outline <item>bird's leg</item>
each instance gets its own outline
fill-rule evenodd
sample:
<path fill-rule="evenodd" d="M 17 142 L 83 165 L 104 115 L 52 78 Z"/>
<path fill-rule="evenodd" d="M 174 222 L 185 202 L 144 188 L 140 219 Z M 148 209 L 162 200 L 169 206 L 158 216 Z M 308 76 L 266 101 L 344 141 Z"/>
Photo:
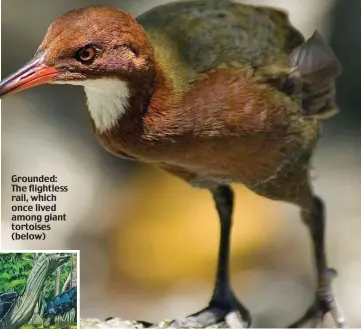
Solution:
<path fill-rule="evenodd" d="M 337 303 L 331 288 L 331 279 L 335 276 L 336 271 L 327 267 L 326 255 L 325 252 L 325 221 L 324 206 L 322 200 L 315 195 L 312 200 L 312 204 L 309 210 L 302 210 L 302 217 L 310 232 L 312 240 L 314 256 L 317 270 L 317 289 L 314 303 L 307 311 L 302 318 L 290 326 L 291 328 L 302 327 L 308 321 L 312 321 L 313 328 L 322 325 L 323 317 L 328 313 L 330 313 L 338 327 L 342 328 L 346 327 L 345 318 L 343 312 Z"/>
<path fill-rule="evenodd" d="M 214 290 L 210 301 L 208 307 L 183 319 L 174 321 L 171 326 L 182 327 L 197 327 L 199 328 L 209 326 L 223 321 L 230 322 L 232 327 L 239 328 L 249 327 L 251 323 L 251 317 L 248 311 L 235 297 L 230 286 L 229 271 L 230 237 L 232 221 L 233 201 L 233 190 L 228 186 L 220 186 L 212 190 L 213 196 L 219 216 L 221 229 L 216 280 Z"/>

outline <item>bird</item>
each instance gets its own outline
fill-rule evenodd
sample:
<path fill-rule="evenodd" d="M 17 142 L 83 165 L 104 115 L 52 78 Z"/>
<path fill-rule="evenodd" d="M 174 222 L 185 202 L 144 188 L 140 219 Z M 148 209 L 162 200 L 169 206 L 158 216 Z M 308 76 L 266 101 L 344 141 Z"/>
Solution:
<path fill-rule="evenodd" d="M 345 316 L 332 290 L 331 280 L 336 271 L 328 267 L 325 245 L 325 202 L 315 193 L 310 174 L 312 157 L 322 130 L 323 123 L 338 112 L 335 82 L 343 70 L 336 55 L 317 30 L 307 39 L 291 22 L 288 13 L 280 9 L 244 4 L 227 0 L 189 0 L 172 2 L 155 7 L 136 17 L 119 9 L 95 5 L 72 10 L 57 18 L 49 27 L 33 58 L 22 68 L 0 83 L 0 97 L 46 83 L 75 85 L 84 87 L 91 126 L 97 138 L 104 148 L 118 157 L 155 165 L 185 181 L 193 187 L 209 190 L 219 216 L 220 232 L 216 278 L 210 301 L 204 309 L 185 317 L 172 321 L 175 327 L 203 327 L 211 325 L 236 314 L 238 327 L 250 327 L 252 323 L 251 311 L 235 296 L 231 285 L 229 269 L 230 242 L 234 193 L 231 184 L 242 184 L 257 194 L 272 200 L 293 204 L 299 207 L 302 219 L 310 234 L 317 280 L 317 287 L 313 302 L 300 319 L 289 326 L 298 327 L 311 320 L 316 326 L 323 322 L 324 315 L 329 313 L 338 327 L 346 327 Z"/>
<path fill-rule="evenodd" d="M 63 253 L 54 253 L 52 254 L 43 254 L 38 258 L 31 271 L 27 279 L 25 288 L 21 294 L 17 292 L 8 292 L 0 294 L 0 329 L 9 329 L 20 328 L 30 320 L 33 315 L 35 308 L 45 284 L 46 280 L 52 273 L 55 269 L 69 261 L 69 254 Z"/>
<path fill-rule="evenodd" d="M 12 292 L 10 292 L 0 293 L 0 321 L 7 313 L 11 308 L 14 303 L 18 297 L 19 296 L 18 292 L 14 291 Z"/>
<path fill-rule="evenodd" d="M 62 315 L 74 309 L 75 313 L 74 319 L 77 319 L 76 313 L 77 311 L 77 285 L 59 294 L 50 300 L 45 307 L 43 317 L 45 319 L 50 319 L 50 325 L 55 325 L 55 316 Z"/>

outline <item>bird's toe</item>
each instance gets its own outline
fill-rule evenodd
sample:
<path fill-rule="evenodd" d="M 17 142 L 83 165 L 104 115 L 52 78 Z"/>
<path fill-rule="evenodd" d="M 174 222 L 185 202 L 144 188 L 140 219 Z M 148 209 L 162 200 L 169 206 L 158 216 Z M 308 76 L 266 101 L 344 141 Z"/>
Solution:
<path fill-rule="evenodd" d="M 315 301 L 313 305 L 309 308 L 302 318 L 297 321 L 290 326 L 290 328 L 297 328 L 304 327 L 307 322 L 309 322 L 309 327 L 314 328 L 321 327 L 323 323 L 324 318 L 326 314 L 330 314 L 332 317 L 334 322 L 338 328 L 347 328 L 346 320 L 344 314 L 342 310 L 338 304 L 333 294 L 330 292 L 321 296 L 317 296 Z"/>
<path fill-rule="evenodd" d="M 238 302 L 234 301 L 225 303 L 223 302 L 219 303 L 212 301 L 209 306 L 196 313 L 193 314 L 182 319 L 174 320 L 171 325 L 172 327 L 179 328 L 191 327 L 194 328 L 203 328 L 207 327 L 222 328 L 228 327 L 234 329 L 243 328 L 247 328 L 251 325 L 251 320 L 250 316 L 248 312 L 242 308 L 240 308 Z"/>

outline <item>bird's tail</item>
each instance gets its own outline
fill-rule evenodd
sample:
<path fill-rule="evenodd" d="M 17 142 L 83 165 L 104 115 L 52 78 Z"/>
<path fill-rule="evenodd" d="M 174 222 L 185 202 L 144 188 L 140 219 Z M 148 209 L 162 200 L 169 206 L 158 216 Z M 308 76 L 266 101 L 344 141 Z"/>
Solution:
<path fill-rule="evenodd" d="M 338 107 L 335 100 L 335 80 L 341 73 L 341 66 L 336 56 L 331 48 L 326 43 L 320 33 L 316 30 L 312 36 L 305 42 L 294 50 L 290 55 L 290 65 L 295 68 L 298 75 L 301 80 L 302 86 L 302 105 L 305 115 L 323 119 L 329 118 L 338 112 Z"/>

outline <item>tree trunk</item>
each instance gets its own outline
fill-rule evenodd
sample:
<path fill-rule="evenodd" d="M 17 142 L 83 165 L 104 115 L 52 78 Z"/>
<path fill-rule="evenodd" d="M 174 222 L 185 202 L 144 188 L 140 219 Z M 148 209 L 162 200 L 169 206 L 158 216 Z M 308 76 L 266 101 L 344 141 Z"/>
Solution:
<path fill-rule="evenodd" d="M 42 305 L 41 298 L 40 296 L 36 304 L 33 315 L 29 321 L 29 324 L 32 325 L 36 326 L 41 325 L 43 324 L 43 320 L 40 314 L 42 313 Z"/>
<path fill-rule="evenodd" d="M 21 296 L 19 296 L 12 308 L 0 322 L 0 329 L 19 329 L 24 324 L 28 322 L 32 316 L 35 308 L 37 305 L 38 300 L 47 278 L 59 265 L 60 259 L 57 259 L 58 265 L 54 265 L 54 261 L 49 263 L 49 258 L 53 257 L 53 255 L 42 254 L 37 260 L 29 275 L 25 289 Z"/>
<path fill-rule="evenodd" d="M 71 278 L 71 287 L 73 287 L 77 286 L 77 254 L 72 254 L 72 261 Z"/>
<path fill-rule="evenodd" d="M 55 275 L 55 285 L 54 292 L 55 290 L 54 297 L 60 294 L 60 290 L 61 274 L 61 269 L 59 266 L 56 270 Z"/>
<path fill-rule="evenodd" d="M 62 292 L 63 292 L 68 289 L 70 288 L 71 282 L 71 275 L 72 273 L 70 272 L 62 288 Z"/>
<path fill-rule="evenodd" d="M 41 302 L 42 298 L 41 293 L 36 304 L 33 315 L 29 321 L 29 324 L 34 325 L 41 325 L 43 321 L 42 322 L 41 311 Z M 39 253 L 34 253 L 33 256 L 33 268 L 36 263 L 39 257 Z"/>

